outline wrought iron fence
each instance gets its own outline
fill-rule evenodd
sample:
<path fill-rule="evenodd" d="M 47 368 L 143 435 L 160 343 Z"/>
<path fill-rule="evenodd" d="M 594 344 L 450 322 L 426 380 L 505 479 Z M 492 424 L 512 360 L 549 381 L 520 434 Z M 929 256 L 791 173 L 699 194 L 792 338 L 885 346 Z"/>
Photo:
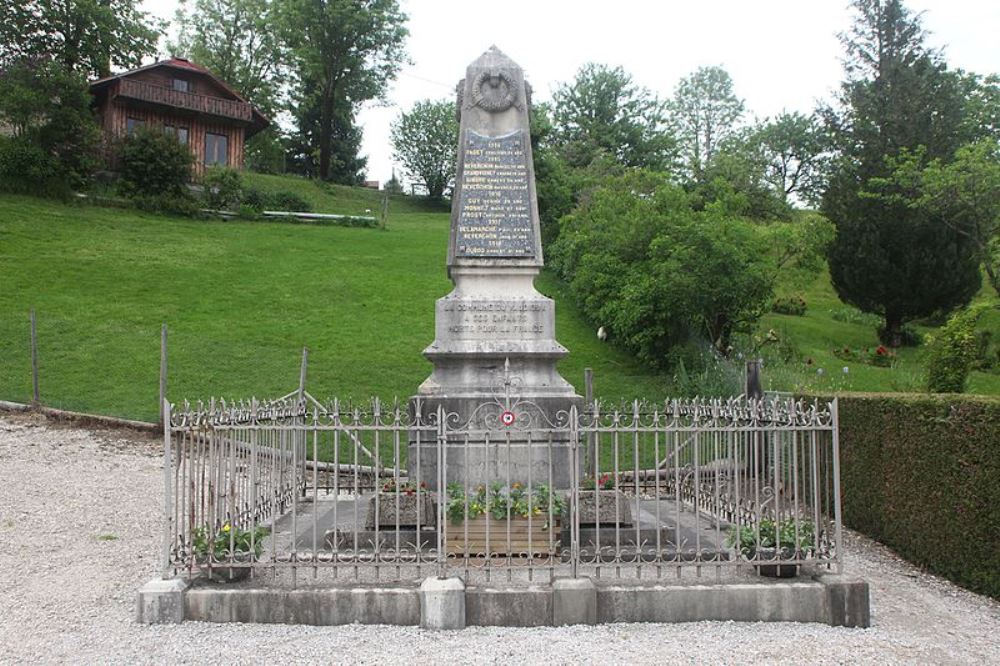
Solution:
<path fill-rule="evenodd" d="M 545 581 L 557 575 L 645 578 L 740 574 L 757 568 L 779 573 L 801 567 L 841 568 L 841 532 L 836 401 L 808 404 L 793 400 L 677 400 L 658 405 L 638 403 L 611 410 L 599 403 L 571 407 L 553 420 L 521 418 L 505 410 L 487 418 L 466 419 L 426 405 L 320 403 L 303 390 L 273 401 L 166 406 L 165 454 L 166 522 L 163 544 L 164 574 L 205 572 L 214 577 L 237 578 L 250 574 L 295 586 L 304 572 L 313 579 L 408 580 L 431 575 L 457 575 L 468 581 L 510 580 Z"/>

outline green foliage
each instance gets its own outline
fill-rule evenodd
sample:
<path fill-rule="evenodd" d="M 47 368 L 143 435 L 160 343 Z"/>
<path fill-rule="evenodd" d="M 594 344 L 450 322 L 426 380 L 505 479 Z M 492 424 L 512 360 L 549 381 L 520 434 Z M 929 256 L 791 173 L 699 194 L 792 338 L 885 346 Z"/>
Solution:
<path fill-rule="evenodd" d="M 928 390 L 937 393 L 961 393 L 965 391 L 969 375 L 977 356 L 978 344 L 976 325 L 983 312 L 982 307 L 973 307 L 961 311 L 952 316 L 931 343 L 931 350 L 927 358 Z"/>
<path fill-rule="evenodd" d="M 236 558 L 238 554 L 253 553 L 253 558 L 258 558 L 262 552 L 264 539 L 270 533 L 267 528 L 260 526 L 250 530 L 232 526 L 228 522 L 216 531 L 210 530 L 206 527 L 195 528 L 192 532 L 192 551 L 198 561 L 210 560 L 217 561 L 223 561 Z"/>
<path fill-rule="evenodd" d="M 738 124 L 744 113 L 744 102 L 735 95 L 731 78 L 726 70 L 718 66 L 702 66 L 679 82 L 670 104 L 671 120 L 689 175 L 696 180 L 703 180 L 703 170 L 712 163 L 723 143 L 737 131 Z"/>
<path fill-rule="evenodd" d="M 732 333 L 751 327 L 772 297 L 774 264 L 764 229 L 728 212 L 723 201 L 696 212 L 688 194 L 656 174 L 637 172 L 605 179 L 572 214 L 562 219 L 559 240 L 551 247 L 552 263 L 567 282 L 588 318 L 609 330 L 613 340 L 637 354 L 643 361 L 663 368 L 670 349 L 694 335 L 707 338 L 721 354 L 729 354 Z"/>
<path fill-rule="evenodd" d="M 140 10 L 132 0 L 4 0 L 4 18 L 0 23 L 0 64 L 20 58 L 37 58 L 57 61 L 69 69 L 86 76 L 108 77 L 112 66 L 126 70 L 139 65 L 143 57 L 154 55 L 162 25 Z"/>
<path fill-rule="evenodd" d="M 409 177 L 424 184 L 430 198 L 440 198 L 451 189 L 455 177 L 457 144 L 459 131 L 454 101 L 446 99 L 439 101 L 425 100 L 415 103 L 409 112 L 402 112 L 391 128 L 391 139 L 394 150 L 394 157 L 402 166 Z"/>
<path fill-rule="evenodd" d="M 837 358 L 842 360 L 863 363 L 879 367 L 892 367 L 896 360 L 896 354 L 884 346 L 880 345 L 874 348 L 854 349 L 847 347 L 833 350 L 833 355 Z"/>
<path fill-rule="evenodd" d="M 271 210 L 295 212 L 309 212 L 313 209 L 311 203 L 300 195 L 294 192 L 286 190 L 265 191 L 254 187 L 248 187 L 243 194 L 242 203 L 255 211 Z"/>
<path fill-rule="evenodd" d="M 811 521 L 788 518 L 777 523 L 770 519 L 761 519 L 758 526 L 744 525 L 740 527 L 732 526 L 727 536 L 726 544 L 739 550 L 744 557 L 752 558 L 757 550 L 775 548 L 780 550 L 805 551 L 812 547 L 815 537 L 815 525 Z"/>
<path fill-rule="evenodd" d="M 782 112 L 775 117 L 767 119 L 753 128 L 747 142 L 756 147 L 762 159 L 764 177 L 783 199 L 794 196 L 808 203 L 815 204 L 820 200 L 829 159 L 829 140 L 816 115 L 807 116 L 798 112 Z"/>
<path fill-rule="evenodd" d="M 899 346 L 901 327 L 905 322 L 968 303 L 980 286 L 979 263 L 975 246 L 968 237 L 937 220 L 928 210 L 909 206 L 913 196 L 900 187 L 873 197 L 865 193 L 893 172 L 892 161 L 907 150 L 925 160 L 949 160 L 965 140 L 962 91 L 958 77 L 948 71 L 938 54 L 926 48 L 919 17 L 911 15 L 898 0 L 855 0 L 856 20 L 851 32 L 844 37 L 847 79 L 841 86 L 839 110 L 828 109 L 824 112 L 839 154 L 823 199 L 823 213 L 837 225 L 837 236 L 828 256 L 834 287 L 844 301 L 885 318 L 888 345 Z"/>
<path fill-rule="evenodd" d="M 670 167 L 675 162 L 676 146 L 673 138 L 666 129 L 663 105 L 651 92 L 634 84 L 631 76 L 620 67 L 612 68 L 602 64 L 588 63 L 579 69 L 572 82 L 560 85 L 553 93 L 553 123 L 552 142 L 561 158 L 573 168 L 586 167 L 602 156 L 607 156 L 624 166 L 660 170 Z"/>
<path fill-rule="evenodd" d="M 277 13 L 274 0 L 194 0 L 190 12 L 183 2 L 175 15 L 178 39 L 170 45 L 170 52 L 190 59 L 207 68 L 268 115 L 273 115 L 279 108 L 281 86 L 284 80 L 283 63 L 287 61 L 287 53 L 279 32 L 274 29 Z"/>
<path fill-rule="evenodd" d="M 1000 494 L 1000 401 L 990 399 L 852 395 L 839 398 L 843 514 L 845 524 L 883 543 L 907 559 L 976 592 L 1000 598 Z"/>
<path fill-rule="evenodd" d="M 35 143 L 23 137 L 0 137 L 0 190 L 17 193 L 32 194 L 43 196 L 64 197 L 69 194 L 69 189 L 56 159 L 44 151 Z"/>
<path fill-rule="evenodd" d="M 260 173 L 276 174 L 285 172 L 285 152 L 286 148 L 284 139 L 277 128 L 273 125 L 253 135 L 246 143 L 244 154 L 244 164 L 248 170 Z"/>
<path fill-rule="evenodd" d="M 795 316 L 804 316 L 807 310 L 807 304 L 804 298 L 800 296 L 788 296 L 774 299 L 771 304 L 771 311 L 779 314 L 783 314 Z"/>
<path fill-rule="evenodd" d="M 202 184 L 204 188 L 204 198 L 207 207 L 214 210 L 226 210 L 238 206 L 243 199 L 243 185 L 240 171 L 231 168 L 214 166 L 207 169 L 202 179 Z"/>
<path fill-rule="evenodd" d="M 354 126 L 354 116 L 359 104 L 383 96 L 405 60 L 404 43 L 409 31 L 404 27 L 408 16 L 400 10 L 397 0 L 332 0 L 320 3 L 309 0 L 288 0 L 274 5 L 277 10 L 274 25 L 290 51 L 290 70 L 297 84 L 296 121 L 300 140 L 307 149 L 299 151 L 304 157 L 317 153 L 316 174 L 325 181 L 339 174 L 341 183 L 350 172 L 351 164 L 338 165 L 333 162 L 337 138 L 353 139 L 357 132 Z M 348 150 L 339 154 L 357 157 Z"/>
<path fill-rule="evenodd" d="M 7 150 L 13 151 L 7 160 L 10 170 L 6 172 L 12 182 L 6 189 L 44 194 L 59 193 L 86 185 L 98 164 L 99 132 L 90 109 L 91 98 L 85 77 L 56 62 L 39 59 L 22 59 L 11 63 L 0 72 L 0 124 L 9 126 L 19 143 L 8 146 Z M 24 171 L 16 171 L 18 162 L 24 167 Z"/>
<path fill-rule="evenodd" d="M 546 484 L 536 485 L 530 495 L 521 483 L 514 482 L 509 489 L 499 482 L 494 482 L 488 487 L 480 485 L 467 495 L 461 484 L 453 483 L 448 485 L 446 514 L 454 525 L 466 520 L 487 514 L 495 520 L 505 520 L 509 517 L 524 517 L 533 516 L 546 521 L 550 514 L 556 521 L 565 510 L 565 502 L 559 494 L 552 493 Z"/>
<path fill-rule="evenodd" d="M 155 128 L 139 127 L 130 135 L 123 138 L 118 146 L 120 175 L 119 190 L 124 196 L 149 200 L 156 198 L 184 198 L 187 194 L 186 185 L 191 176 L 192 156 L 187 146 L 179 142 L 175 137 Z"/>
<path fill-rule="evenodd" d="M 593 475 L 589 475 L 584 478 L 581 483 L 582 490 L 593 490 L 597 489 L 604 490 L 613 490 L 616 485 L 615 477 L 609 473 L 603 473 L 596 480 Z"/>

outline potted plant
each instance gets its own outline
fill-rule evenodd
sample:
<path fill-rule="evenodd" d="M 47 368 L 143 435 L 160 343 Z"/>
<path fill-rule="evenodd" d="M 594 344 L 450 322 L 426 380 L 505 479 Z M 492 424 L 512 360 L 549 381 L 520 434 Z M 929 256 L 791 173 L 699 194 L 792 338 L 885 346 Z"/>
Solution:
<path fill-rule="evenodd" d="M 419 523 L 422 528 L 429 527 L 433 528 L 436 524 L 436 509 L 435 504 L 425 482 L 421 482 L 419 486 L 412 482 L 389 478 L 380 485 L 376 494 L 370 501 L 366 518 L 366 529 L 373 530 L 376 526 L 376 517 L 378 529 L 396 529 L 397 526 L 404 529 L 415 529 Z"/>
<path fill-rule="evenodd" d="M 509 489 L 496 481 L 488 487 L 480 485 L 467 494 L 461 484 L 449 484 L 447 491 L 447 513 L 451 526 L 447 533 L 447 550 L 451 554 L 490 555 L 525 555 L 532 557 L 553 555 L 559 544 L 559 524 L 566 505 L 564 500 L 541 483 L 529 493 L 520 483 L 512 483 Z"/>
<path fill-rule="evenodd" d="M 632 524 L 631 504 L 626 495 L 616 488 L 616 479 L 611 473 L 604 473 L 597 477 L 587 476 L 582 480 L 578 503 L 579 521 L 581 525 L 615 525 L 626 526 Z"/>
<path fill-rule="evenodd" d="M 750 525 L 732 527 L 727 538 L 727 545 L 736 547 L 740 555 L 753 563 L 759 575 L 771 577 L 793 577 L 799 574 L 799 564 L 761 564 L 762 562 L 799 559 L 804 559 L 813 543 L 816 529 L 811 521 L 796 521 L 793 517 L 777 523 L 770 519 L 762 519 L 757 527 Z"/>
<path fill-rule="evenodd" d="M 260 526 L 250 530 L 245 530 L 226 522 L 219 530 L 212 532 L 206 527 L 195 528 L 192 533 L 192 551 L 195 561 L 211 581 L 224 582 L 243 580 L 250 575 L 250 563 L 259 558 L 263 548 L 263 541 L 269 532 L 267 528 Z M 247 566 L 231 566 L 237 563 Z"/>

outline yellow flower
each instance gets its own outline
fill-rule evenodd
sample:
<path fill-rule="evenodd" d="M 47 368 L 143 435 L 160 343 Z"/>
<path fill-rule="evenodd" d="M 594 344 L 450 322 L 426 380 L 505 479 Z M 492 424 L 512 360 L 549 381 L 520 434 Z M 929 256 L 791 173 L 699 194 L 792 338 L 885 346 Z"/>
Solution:
<path fill-rule="evenodd" d="M 228 523 L 223 526 L 222 531 L 228 533 L 230 530 L 231 529 L 229 524 Z"/>

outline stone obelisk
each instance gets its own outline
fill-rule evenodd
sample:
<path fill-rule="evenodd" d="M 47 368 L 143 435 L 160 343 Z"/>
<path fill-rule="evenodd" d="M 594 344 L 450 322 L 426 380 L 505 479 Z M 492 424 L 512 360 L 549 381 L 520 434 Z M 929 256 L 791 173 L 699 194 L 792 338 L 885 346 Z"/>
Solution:
<path fill-rule="evenodd" d="M 559 488 L 569 487 L 571 472 L 567 434 L 552 426 L 566 426 L 570 407 L 583 404 L 573 387 L 556 372 L 556 362 L 569 352 L 555 340 L 554 302 L 536 291 L 532 282 L 543 264 L 529 128 L 530 87 L 525 83 L 521 68 L 494 46 L 472 63 L 458 88 L 459 141 L 447 265 L 454 290 L 436 302 L 435 341 L 423 351 L 435 368 L 411 403 L 426 419 L 441 407 L 451 416 L 448 427 L 462 432 L 449 440 L 446 458 L 447 482 L 479 484 L 516 482 L 550 483 Z M 434 486 L 437 467 L 436 442 L 420 444 L 421 477 Z M 416 443 L 411 441 L 408 462 L 412 475 L 417 469 Z M 541 434 L 543 430 L 558 431 L 553 437 Z"/>

